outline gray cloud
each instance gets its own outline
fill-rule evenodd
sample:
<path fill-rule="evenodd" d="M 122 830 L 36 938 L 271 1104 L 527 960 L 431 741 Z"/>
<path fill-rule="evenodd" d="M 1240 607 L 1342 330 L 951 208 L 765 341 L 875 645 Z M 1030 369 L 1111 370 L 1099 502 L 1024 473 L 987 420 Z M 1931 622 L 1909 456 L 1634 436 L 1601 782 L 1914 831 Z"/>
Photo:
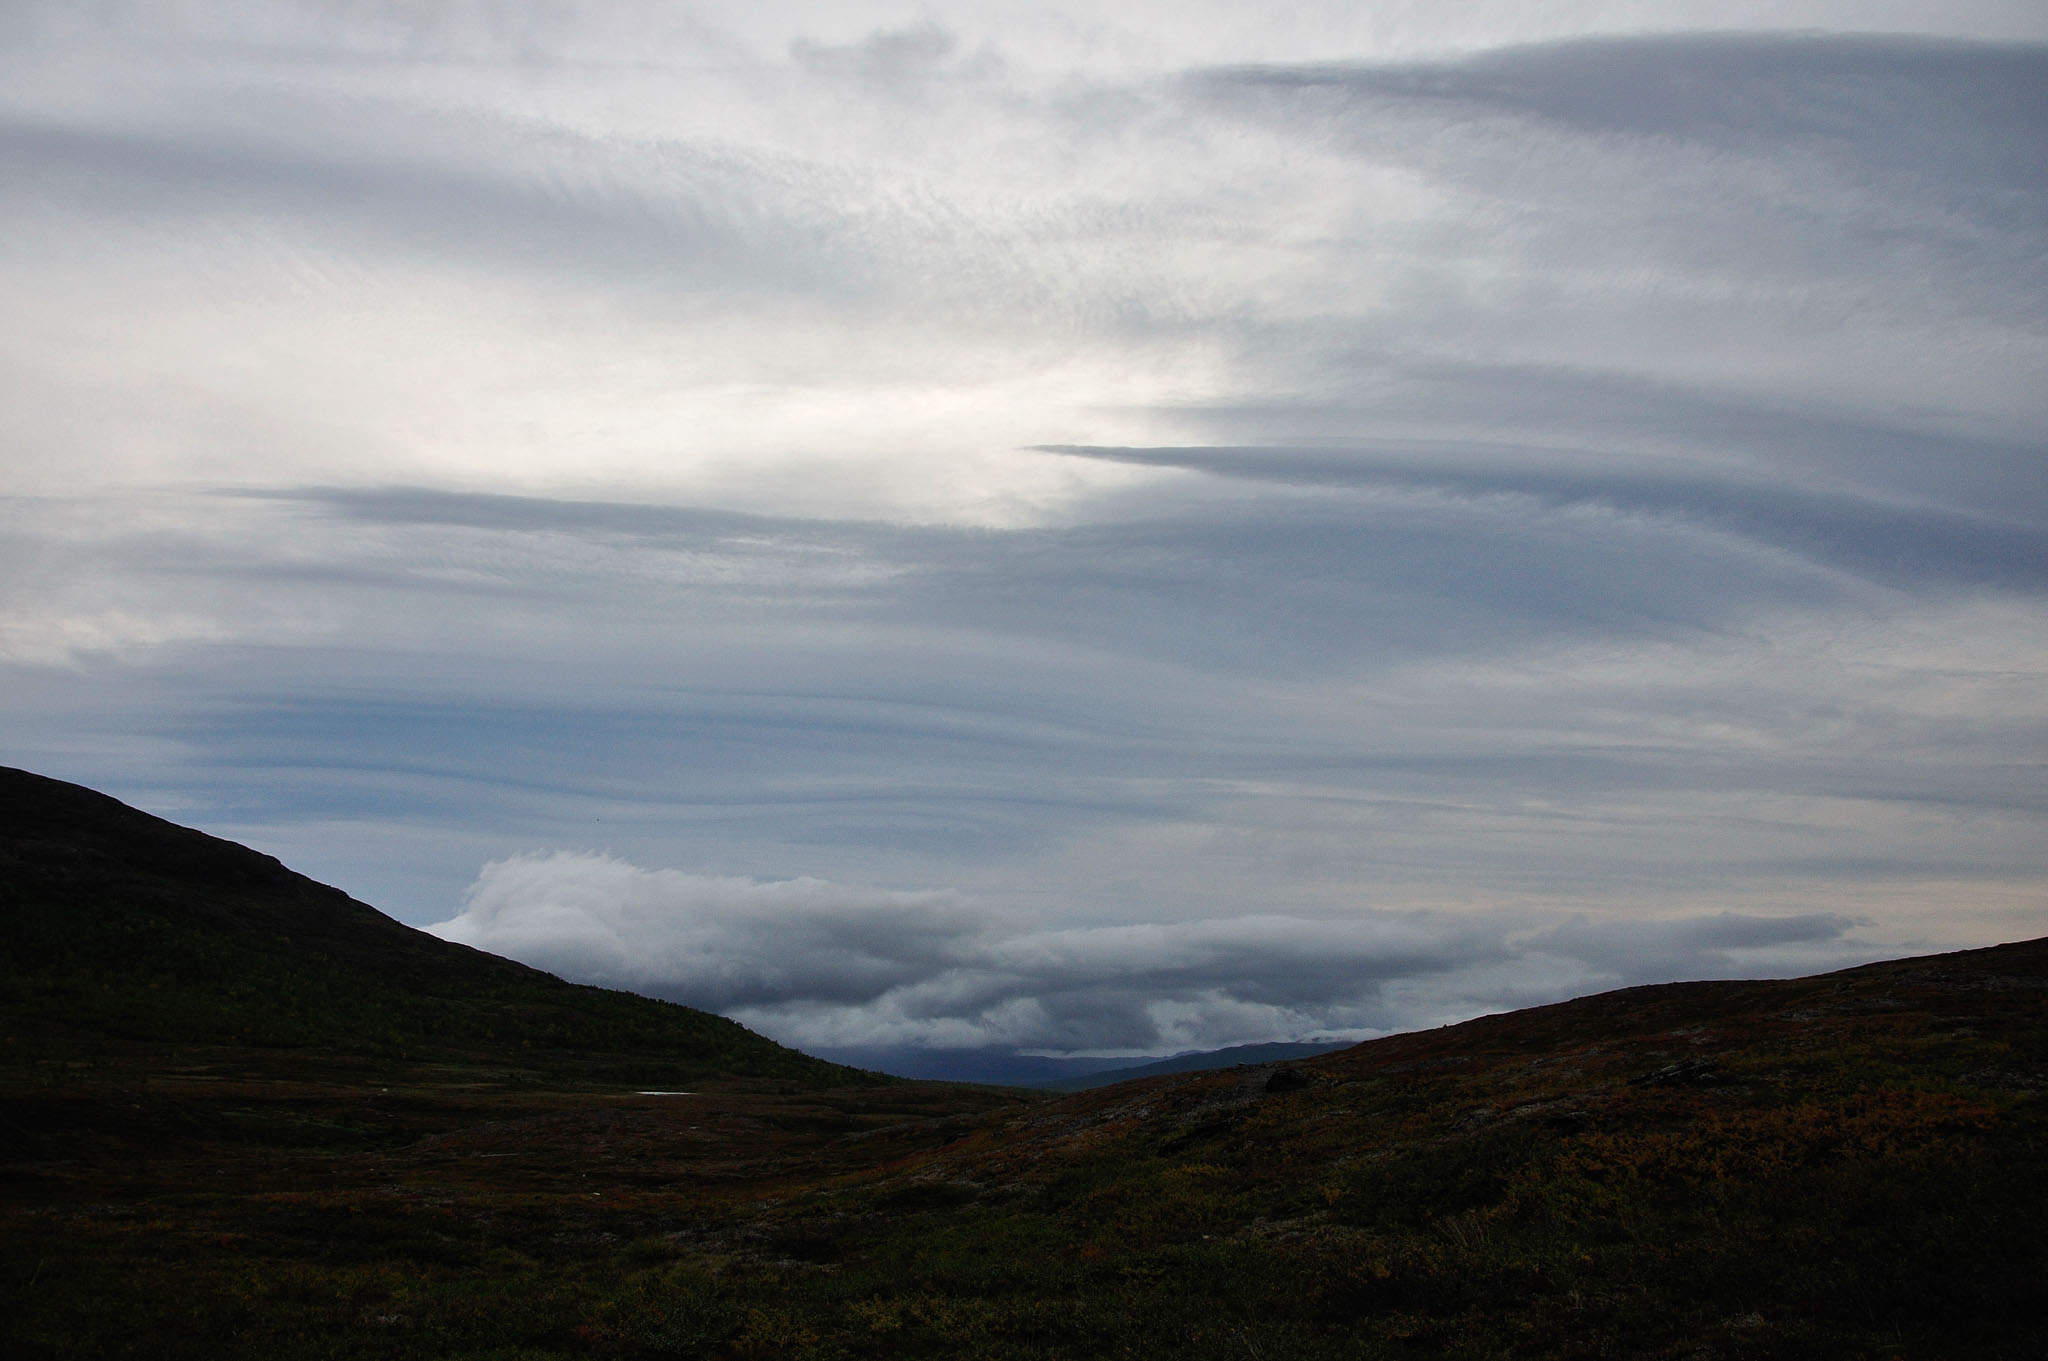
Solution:
<path fill-rule="evenodd" d="M 880 623 L 1046 637 L 1208 667 L 1288 671 L 1443 650 L 1492 649 L 1520 640 L 1710 626 L 1744 603 L 1825 599 L 1837 589 L 1812 571 L 1684 526 L 1646 526 L 1619 512 L 1640 509 L 1621 498 L 1483 495 L 1532 487 L 1459 487 L 1453 477 L 1399 479 L 1382 477 L 1378 496 L 1244 496 L 1223 503 L 1162 501 L 1093 523 L 994 532 L 708 515 L 695 511 L 397 491 L 300 494 L 358 520 L 626 537 L 642 548 L 697 549 L 754 557 L 838 563 L 848 579 L 848 604 Z M 1187 467 L 1203 455 L 1183 452 L 1153 460 Z"/>
<path fill-rule="evenodd" d="M 600 854 L 516 857 L 487 865 L 466 897 L 464 913 L 435 929 L 446 938 L 537 961 L 577 977 L 602 979 L 669 996 L 697 995 L 710 1010 L 729 1011 L 796 999 L 826 1004 L 866 1001 L 952 967 L 963 954 L 963 943 L 985 929 L 979 914 L 950 894 L 864 892 L 809 879 L 766 884 L 641 869 Z"/>
<path fill-rule="evenodd" d="M 1577 960 L 1607 976 L 1631 984 L 1704 976 L 1739 976 L 1755 966 L 1745 953 L 1789 946 L 1835 945 L 1859 922 L 1834 913 L 1771 917 L 1725 913 L 1668 921 L 1592 923 L 1580 917 L 1523 940 L 1522 948 Z"/>
<path fill-rule="evenodd" d="M 23 733 L 146 723 L 244 819 L 326 818 L 489 828 L 487 858 L 544 836 L 553 817 L 603 818 L 606 840 L 643 860 L 682 860 L 715 873 L 959 884 L 1009 905 L 1046 892 L 1128 914 L 1159 894 L 1226 916 L 1232 901 L 1332 905 L 1368 884 L 1431 896 L 1460 883 L 1485 895 L 1775 893 L 1782 903 L 1827 882 L 2026 876 L 2035 857 L 2023 829 L 2041 812 L 2036 596 L 1982 597 L 1930 576 L 1906 599 L 1707 523 L 1684 500 L 1655 516 L 1526 492 L 1261 489 L 1243 493 L 1165 501 L 1095 524 L 1000 531 L 798 520 L 650 506 L 399 490 L 201 498 L 211 530 L 79 538 L 43 506 L 11 584 L 21 618 L 33 602 L 162 654 L 155 630 L 185 629 L 183 653 L 144 670 L 91 667 L 66 687 L 22 689 Z M 392 903 L 421 920 L 436 900 L 410 887 Z M 422 866 L 448 900 L 462 871 Z M 51 622 L 39 646 L 89 643 Z M 1646 494 L 1623 479 L 1568 492 Z"/>
<path fill-rule="evenodd" d="M 1208 79 L 1285 86 L 1333 86 L 1394 97 L 1513 111 L 1579 131 L 1671 138 L 1722 146 L 1769 146 L 1818 141 L 1892 163 L 1928 167 L 1938 160 L 1928 150 L 1968 140 L 1982 160 L 1955 169 L 1978 180 L 1989 166 L 2038 193 L 2048 110 L 2041 77 L 2048 72 L 2048 47 L 1885 35 L 1692 33 L 1523 45 L 1443 63 L 1255 68 L 1220 73 Z M 1978 136 L 1987 129 L 2004 135 L 1995 141 Z"/>
<path fill-rule="evenodd" d="M 585 917 L 504 916 L 581 968 L 666 940 L 673 983 L 807 1034 L 1131 1048 L 1421 1022 L 1660 971 L 1774 969 L 2039 931 L 2048 685 L 2041 48 L 1920 38 L 1682 34 L 1501 46 L 1611 24 L 1590 9 L 1146 11 L 519 5 L 482 10 L 212 5 L 6 10 L 0 132 L 11 322 L 0 349 L 0 639 L 7 759 L 98 785 L 272 851 L 414 921 L 444 920 L 479 863 L 511 885 L 588 879 Z M 2040 19 L 1980 8 L 1901 20 L 1917 30 L 2040 33 Z M 596 844 L 616 860 L 515 860 L 522 848 Z M 1769 22 L 1824 27 L 1850 11 L 1812 3 Z"/>
<path fill-rule="evenodd" d="M 1892 36 L 1697 33 L 1556 43 L 1511 49 L 1438 64 L 1273 67 L 1220 71 L 1200 77 L 1204 88 L 1225 99 L 1255 92 L 1272 98 L 1301 99 L 1358 129 L 1376 151 L 1389 122 L 1417 116 L 1453 126 L 1491 117 L 1520 120 L 1562 138 L 1626 139 L 1679 157 L 1693 151 L 1736 154 L 1828 170 L 1858 193 L 1891 200 L 1889 220 L 1911 221 L 1931 236 L 1982 249 L 1989 241 L 1968 228 L 1994 229 L 2013 245 L 2037 238 L 2048 197 L 2048 46 L 1968 43 Z M 1980 272 L 1982 283 L 2040 301 L 2041 263 L 2019 247 L 1994 276 L 1982 260 L 1946 262 Z M 1941 214 L 1905 217 L 1907 203 L 1938 201 Z M 1878 244 L 1873 233 L 1850 244 L 1866 248 Z M 1737 250 L 1762 243 L 1726 243 Z"/>
<path fill-rule="evenodd" d="M 1668 474 L 1636 466 L 1600 467 L 1598 457 L 1581 454 L 1575 470 L 1571 451 L 1520 449 L 1453 443 L 1391 442 L 1392 448 L 1269 448 L 1097 449 L 1056 446 L 1050 452 L 1290 485 L 1439 491 L 1457 498 L 1525 497 L 1551 512 L 1574 506 L 1640 513 L 1680 524 L 1702 525 L 1897 586 L 1993 586 L 2036 592 L 2048 585 L 2048 530 L 2022 520 L 1770 482 Z"/>
<path fill-rule="evenodd" d="M 909 1048 L 1093 1051 L 1204 1047 L 1320 1032 L 1368 1033 L 1421 1020 L 1385 993 L 1388 983 L 1467 991 L 1467 1004 L 1482 1000 L 1491 974 L 1532 956 L 1547 956 L 1562 982 L 1582 987 L 1755 968 L 1775 947 L 1811 946 L 1838 957 L 1856 952 L 1843 938 L 1853 924 L 1840 916 L 1757 917 L 1723 914 L 1664 922 L 1566 923 L 1516 942 L 1510 920 L 1403 913 L 1355 914 L 1336 920 L 1272 915 L 1049 930 L 1031 928 L 950 894 L 886 892 L 805 880 L 764 883 L 644 869 L 603 854 L 557 853 L 514 857 L 487 865 L 468 892 L 462 914 L 432 928 L 443 937 L 514 956 L 578 980 L 619 986 L 733 1014 L 791 1042 L 831 1048 Z"/>
<path fill-rule="evenodd" d="M 959 45 L 953 33 L 929 21 L 912 27 L 876 30 L 855 44 L 828 44 L 800 38 L 791 43 L 791 54 L 801 66 L 812 73 L 846 80 L 896 98 L 913 97 L 940 73 Z"/>
<path fill-rule="evenodd" d="M 102 216 L 192 222 L 231 216 L 261 230 L 372 257 L 395 251 L 433 261 L 458 260 L 541 279 L 564 274 L 683 293 L 705 290 L 835 292 L 856 276 L 833 258 L 838 228 L 791 200 L 776 172 L 729 151 L 722 154 L 682 145 L 641 146 L 489 126 L 443 116 L 421 140 L 417 112 L 355 104 L 313 109 L 294 103 L 247 110 L 226 129 L 56 125 L 21 122 L 0 125 L 0 167 L 22 192 Z"/>

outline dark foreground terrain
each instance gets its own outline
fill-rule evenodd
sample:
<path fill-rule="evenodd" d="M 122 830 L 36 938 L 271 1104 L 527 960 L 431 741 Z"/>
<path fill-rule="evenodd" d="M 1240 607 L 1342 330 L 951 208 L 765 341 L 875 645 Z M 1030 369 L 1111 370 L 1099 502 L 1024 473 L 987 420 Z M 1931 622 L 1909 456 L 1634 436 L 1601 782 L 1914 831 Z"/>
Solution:
<path fill-rule="evenodd" d="M 809 1060 L 702 1013 L 583 988 L 412 933 L 260 856 L 17 771 L 0 778 L 0 1351 L 20 1357 L 1075 1357 L 2040 1357 L 2048 1327 L 2047 941 L 1881 964 L 1816 978 L 1636 989 L 1371 1043 L 1294 1064 L 1158 1077 L 1068 1096 L 883 1080 Z"/>

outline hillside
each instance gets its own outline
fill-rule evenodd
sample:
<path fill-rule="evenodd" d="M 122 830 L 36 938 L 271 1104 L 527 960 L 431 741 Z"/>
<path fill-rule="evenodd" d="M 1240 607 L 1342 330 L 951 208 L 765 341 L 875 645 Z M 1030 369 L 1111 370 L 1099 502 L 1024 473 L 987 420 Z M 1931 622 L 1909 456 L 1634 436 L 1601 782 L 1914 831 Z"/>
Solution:
<path fill-rule="evenodd" d="M 954 1358 L 1728 1358 L 2035 1358 L 2048 1331 L 2048 940 L 1878 964 L 1807 979 L 1639 987 L 1259 1066 L 1143 1077 L 1067 1096 L 940 1084 L 859 1082 L 701 1014 L 581 988 L 414 933 L 261 857 L 66 786 L 9 775 L 0 890 L 7 917 L 6 1061 L 0 1073 L 0 1351 L 26 1357 Z M 686 1089 L 635 1090 L 623 1076 L 704 1073 Z"/>
<path fill-rule="evenodd" d="M 0 1022 L 7 1038 L 0 1065 L 141 1061 L 169 1050 L 255 1072 L 349 1055 L 370 1063 L 478 1063 L 510 1079 L 606 1081 L 671 1086 L 722 1078 L 771 1079 L 818 1085 L 871 1080 L 866 1075 L 786 1049 L 718 1016 L 621 992 L 572 985 L 534 969 L 414 930 L 255 851 L 142 813 L 94 791 L 14 769 L 0 768 Z"/>
<path fill-rule="evenodd" d="M 1631 989 L 1381 1040 L 1292 1064 L 1124 1082 L 992 1124 L 922 1165 L 916 1176 L 979 1208 L 981 1240 L 1027 1232 L 1063 1262 L 1061 1292 L 1087 1277 L 1086 1262 L 1114 1263 L 1156 1286 L 1147 1312 L 1196 1355 L 2033 1357 L 2048 1328 L 2048 1303 L 2037 1287 L 2048 1264 L 2048 1118 L 2048 939 L 1783 981 L 1685 983 Z M 1256 1350 L 1205 1342 L 1221 1330 Z"/>

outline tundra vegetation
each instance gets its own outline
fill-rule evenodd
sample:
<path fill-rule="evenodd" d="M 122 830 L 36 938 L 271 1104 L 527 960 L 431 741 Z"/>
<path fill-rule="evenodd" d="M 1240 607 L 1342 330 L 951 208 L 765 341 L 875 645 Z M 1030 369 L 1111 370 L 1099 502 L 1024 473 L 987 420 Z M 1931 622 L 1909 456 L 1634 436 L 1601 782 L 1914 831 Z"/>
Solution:
<path fill-rule="evenodd" d="M 702 1012 L 579 987 L 414 933 L 265 859 L 69 787 L 11 772 L 0 784 L 1 1017 L 0 1345 L 20 1357 L 1218 1357 L 2034 1357 L 2048 1328 L 2048 1151 L 2041 1090 L 2048 1059 L 2048 941 L 1894 962 L 1801 980 L 1678 984 L 1629 990 L 1382 1040 L 1294 1063 L 1155 1077 L 1069 1095 L 893 1081 L 809 1060 Z"/>

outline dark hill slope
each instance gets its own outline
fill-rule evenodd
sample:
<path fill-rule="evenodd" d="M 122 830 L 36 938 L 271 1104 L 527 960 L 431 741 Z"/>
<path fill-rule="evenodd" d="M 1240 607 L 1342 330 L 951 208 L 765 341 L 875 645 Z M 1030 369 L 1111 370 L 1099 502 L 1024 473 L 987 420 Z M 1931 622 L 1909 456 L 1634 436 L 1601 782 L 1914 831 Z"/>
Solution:
<path fill-rule="evenodd" d="M 1799 979 L 1686 982 L 1631 988 L 1380 1039 L 1286 1063 L 1133 1079 L 1070 1096 L 951 1154 L 966 1168 L 985 1156 L 993 1169 L 1049 1166 L 1094 1156 L 1107 1145 L 1191 1156 L 1206 1149 L 1313 1162 L 1312 1145 L 1341 1164 L 1361 1147 L 1388 1150 L 1389 1119 L 1425 1141 L 1512 1126 L 1570 1139 L 1606 1124 L 1638 1130 L 1646 1112 L 1675 1119 L 1688 1114 L 1866 1100 L 1874 1093 L 1966 1092 L 2031 1113 L 2048 1085 L 2048 938 L 1956 953 L 1890 961 Z M 1348 1131 L 1344 1137 L 1305 1137 L 1314 1124 Z"/>
<path fill-rule="evenodd" d="M 2048 939 L 1787 980 L 1685 983 L 1631 989 L 1376 1041 L 1285 1065 L 1129 1081 L 1014 1114 L 903 1175 L 984 1209 L 978 1238 L 1031 1233 L 1049 1261 L 1104 1262 L 1154 1285 L 1157 1318 L 1184 1321 L 1191 1354 L 1241 1328 L 1264 1356 L 2036 1358 L 2048 1331 L 2048 1110 Z"/>
<path fill-rule="evenodd" d="M 728 1077 L 664 1095 L 619 1089 L 624 1072 L 767 1072 L 782 1053 L 716 1019 L 560 982 L 405 930 L 256 856 L 48 781 L 0 779 L 0 1041 L 0 1355 L 79 1358 L 778 1357 L 794 1361 L 975 1357 L 1329 1358 L 2035 1361 L 2048 1320 L 2048 940 L 1867 966 L 1814 978 L 1634 988 L 1261 1067 L 1143 1078 L 1062 1098 L 933 1084 L 817 1086 Z"/>
<path fill-rule="evenodd" d="M 863 1074 L 783 1048 L 719 1016 L 626 993 L 568 984 L 549 974 L 414 930 L 255 851 L 154 817 L 82 787 L 0 766 L 0 1062 L 14 1069 L 175 1053 L 186 1063 L 203 1047 L 231 1066 L 263 1069 L 320 1055 L 488 1066 L 507 1078 L 681 1085 L 719 1078 L 772 1079 L 817 1086 L 867 1080 Z"/>

